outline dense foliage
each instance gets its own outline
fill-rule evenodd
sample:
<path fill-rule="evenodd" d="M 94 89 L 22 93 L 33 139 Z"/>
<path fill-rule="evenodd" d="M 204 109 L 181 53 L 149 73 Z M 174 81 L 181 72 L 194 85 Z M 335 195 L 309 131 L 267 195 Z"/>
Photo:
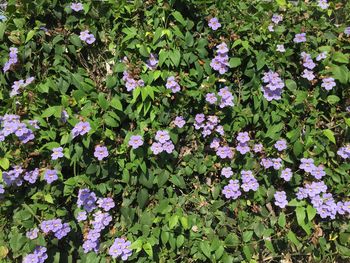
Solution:
<path fill-rule="evenodd" d="M 1 5 L 0 22 L 1 85 L 0 176 L 0 262 L 114 262 L 124 260 L 132 262 L 286 262 L 348 262 L 350 255 L 350 128 L 350 73 L 349 69 L 350 31 L 350 2 L 338 0 L 273 1 L 251 0 L 133 0 L 85 1 L 78 4 L 63 0 L 11 0 Z"/>

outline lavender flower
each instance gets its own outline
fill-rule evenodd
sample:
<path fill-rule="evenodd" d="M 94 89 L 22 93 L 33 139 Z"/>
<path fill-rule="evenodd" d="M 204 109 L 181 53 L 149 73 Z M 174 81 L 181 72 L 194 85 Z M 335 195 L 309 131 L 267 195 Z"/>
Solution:
<path fill-rule="evenodd" d="M 321 53 L 316 57 L 316 61 L 320 61 L 326 58 L 327 58 L 327 52 L 326 51 Z"/>
<path fill-rule="evenodd" d="M 216 149 L 216 155 L 223 159 L 227 158 L 231 158 L 233 157 L 233 153 L 230 147 L 228 146 L 221 146 Z"/>
<path fill-rule="evenodd" d="M 236 139 L 241 143 L 245 143 L 249 141 L 250 139 L 248 132 L 240 132 L 237 137 Z"/>
<path fill-rule="evenodd" d="M 299 168 L 305 171 L 306 172 L 307 172 L 311 173 L 314 168 L 315 168 L 314 161 L 313 159 L 309 158 L 310 159 L 304 158 L 301 159 L 301 165 L 300 163 Z"/>
<path fill-rule="evenodd" d="M 299 33 L 301 34 L 296 34 L 293 40 L 295 43 L 299 43 L 306 42 L 306 33 Z"/>
<path fill-rule="evenodd" d="M 241 195 L 241 191 L 239 190 L 240 186 L 239 185 L 239 181 L 237 180 L 230 180 L 228 185 L 226 185 L 222 191 L 222 192 L 225 196 L 225 198 L 230 199 L 236 199 Z"/>
<path fill-rule="evenodd" d="M 217 100 L 217 98 L 215 94 L 216 93 L 210 93 L 206 94 L 206 101 L 210 103 L 211 104 L 215 104 Z"/>
<path fill-rule="evenodd" d="M 170 139 L 169 133 L 168 132 L 164 130 L 159 130 L 161 131 L 157 131 L 155 138 L 155 139 L 161 143 L 164 143 Z"/>
<path fill-rule="evenodd" d="M 232 169 L 230 168 L 232 167 L 224 167 L 221 171 L 221 175 L 227 178 L 228 178 L 232 177 L 233 173 Z"/>
<path fill-rule="evenodd" d="M 270 101 L 273 100 L 277 100 L 281 99 L 282 90 L 285 85 L 281 78 L 279 77 L 278 73 L 271 71 L 267 72 L 265 72 L 263 77 L 263 81 L 266 85 L 261 87 L 261 89 L 266 100 Z"/>
<path fill-rule="evenodd" d="M 284 45 L 282 44 L 278 44 L 280 45 L 277 45 L 276 51 L 283 53 L 286 51 Z"/>
<path fill-rule="evenodd" d="M 37 180 L 39 176 L 39 169 L 37 168 L 31 171 L 27 171 L 24 176 L 23 179 L 31 184 L 34 184 Z"/>
<path fill-rule="evenodd" d="M 274 32 L 274 25 L 272 24 L 271 23 L 268 27 L 268 29 L 270 32 Z"/>
<path fill-rule="evenodd" d="M 143 145 L 143 138 L 139 135 L 134 135 L 130 137 L 128 144 L 130 146 L 134 149 L 136 149 Z"/>
<path fill-rule="evenodd" d="M 96 40 L 93 34 L 88 32 L 90 31 L 89 30 L 85 30 L 85 31 L 80 32 L 79 38 L 83 41 L 84 41 L 88 44 L 92 44 Z"/>
<path fill-rule="evenodd" d="M 77 137 L 79 135 L 83 135 L 87 133 L 91 130 L 91 127 L 89 122 L 85 122 L 81 121 L 80 122 L 76 124 L 72 130 L 72 134 L 73 138 Z"/>
<path fill-rule="evenodd" d="M 321 87 L 325 88 L 328 91 L 334 89 L 332 88 L 336 86 L 336 84 L 334 79 L 335 78 L 330 77 L 322 79 L 322 82 Z"/>
<path fill-rule="evenodd" d="M 63 152 L 63 148 L 61 147 L 57 147 L 59 148 L 53 148 L 52 151 L 53 153 L 51 155 L 52 160 L 57 160 L 57 159 L 62 157 L 64 156 L 62 150 Z"/>
<path fill-rule="evenodd" d="M 241 188 L 246 192 L 251 191 L 249 190 L 257 191 L 259 184 L 255 177 L 253 176 L 252 171 L 248 170 L 243 170 L 241 171 L 242 179 L 242 183 Z"/>
<path fill-rule="evenodd" d="M 212 60 L 210 64 L 211 67 L 215 70 L 222 74 L 226 73 L 228 70 L 229 64 L 228 59 L 229 61 L 229 58 L 227 54 L 228 52 L 228 48 L 226 44 L 227 43 L 221 43 L 221 44 L 217 46 L 217 54 Z"/>
<path fill-rule="evenodd" d="M 346 27 L 344 30 L 344 34 L 347 36 L 350 36 L 350 27 Z"/>
<path fill-rule="evenodd" d="M 329 2 L 328 4 L 327 0 L 318 0 L 318 6 L 322 9 L 327 9 L 329 6 Z"/>
<path fill-rule="evenodd" d="M 85 221 L 87 219 L 87 215 L 85 211 L 81 211 L 80 213 L 79 211 L 76 217 L 76 218 L 78 222 Z"/>
<path fill-rule="evenodd" d="M 283 16 L 278 14 L 274 14 L 271 20 L 273 23 L 277 24 L 283 20 Z"/>
<path fill-rule="evenodd" d="M 304 78 L 308 79 L 310 81 L 314 79 L 315 79 L 315 75 L 314 75 L 313 71 L 305 69 L 304 70 L 302 76 Z"/>
<path fill-rule="evenodd" d="M 286 195 L 287 194 L 283 191 L 276 191 L 276 193 L 274 195 L 275 201 L 275 205 L 280 207 L 281 208 L 285 208 L 288 203 Z"/>
<path fill-rule="evenodd" d="M 263 158 L 260 163 L 265 169 L 267 169 L 273 166 L 273 163 L 270 158 Z"/>
<path fill-rule="evenodd" d="M 121 257 L 122 261 L 127 260 L 128 257 L 131 256 L 132 253 L 131 248 L 131 242 L 129 241 L 127 241 L 122 238 L 116 238 L 113 244 L 110 248 L 108 253 L 114 258 Z"/>
<path fill-rule="evenodd" d="M 282 166 L 282 159 L 280 158 L 272 158 L 271 161 L 272 161 L 272 165 L 275 170 L 279 170 Z"/>
<path fill-rule="evenodd" d="M 105 158 L 109 155 L 108 152 L 107 147 L 98 145 L 95 147 L 94 156 L 95 157 L 100 161 Z"/>
<path fill-rule="evenodd" d="M 208 25 L 211 29 L 215 31 L 219 28 L 221 27 L 221 25 L 218 20 L 218 18 L 214 17 L 215 18 L 211 18 L 209 21 Z"/>
<path fill-rule="evenodd" d="M 292 176 L 292 172 L 290 168 L 287 168 L 281 171 L 281 178 L 283 178 L 286 182 L 287 180 L 287 182 L 291 180 Z"/>
<path fill-rule="evenodd" d="M 76 2 L 78 3 L 72 3 L 70 7 L 72 7 L 70 8 L 76 12 L 80 12 L 79 11 L 83 10 L 83 6 L 82 3 Z"/>
<path fill-rule="evenodd" d="M 151 146 L 151 150 L 153 153 L 153 154 L 157 155 L 163 151 L 163 149 L 162 144 L 157 142 L 153 142 Z"/>
<path fill-rule="evenodd" d="M 338 149 L 337 154 L 343 158 L 343 159 L 347 159 L 350 158 L 350 144 L 348 144 L 344 147 L 342 147 Z"/>
<path fill-rule="evenodd" d="M 263 146 L 260 142 L 259 144 L 255 144 L 253 147 L 253 151 L 256 153 L 259 153 L 263 151 Z"/>
<path fill-rule="evenodd" d="M 99 207 L 103 209 L 105 212 L 106 210 L 106 212 L 115 207 L 115 204 L 112 198 L 99 198 L 97 201 Z"/>
<path fill-rule="evenodd" d="M 146 63 L 146 67 L 151 70 L 155 70 L 157 67 L 159 60 L 158 62 L 158 58 L 157 55 L 156 55 L 152 53 L 151 53 L 149 58 Z"/>
<path fill-rule="evenodd" d="M 183 127 L 186 123 L 186 122 L 182 116 L 177 116 L 174 121 L 174 124 L 179 128 L 183 128 Z"/>
<path fill-rule="evenodd" d="M 248 143 L 243 143 L 239 142 L 236 148 L 237 152 L 238 150 L 241 154 L 245 154 L 249 152 L 250 150 Z"/>
<path fill-rule="evenodd" d="M 14 81 L 14 82 L 12 86 L 12 89 L 10 93 L 10 97 L 12 97 L 16 95 L 20 94 L 20 89 L 24 88 L 30 84 L 34 81 L 34 77 L 30 77 L 25 80 L 25 81 L 21 79 L 22 80 Z"/>
<path fill-rule="evenodd" d="M 131 91 L 137 88 L 138 87 L 143 87 L 144 85 L 144 81 L 141 79 L 137 80 L 131 76 L 132 75 L 127 72 L 128 71 L 124 71 L 123 74 L 123 78 L 122 78 L 125 83 L 125 85 L 127 89 L 127 91 Z"/>
<path fill-rule="evenodd" d="M 58 179 L 57 171 L 56 170 L 52 170 L 48 169 L 45 171 L 44 178 L 47 182 L 49 184 L 50 184 Z"/>
<path fill-rule="evenodd" d="M 11 66 L 17 63 L 18 61 L 17 52 L 18 54 L 18 49 L 14 47 L 12 47 L 10 48 L 9 59 L 5 64 L 3 68 L 3 71 L 4 73 L 8 71 L 9 69 L 10 71 Z"/>
<path fill-rule="evenodd" d="M 61 121 L 64 123 L 66 123 L 69 117 L 69 116 L 66 110 L 63 110 L 61 113 Z"/>
<path fill-rule="evenodd" d="M 277 141 L 274 146 L 278 151 L 282 151 L 286 149 L 287 149 L 287 144 L 286 140 L 282 139 L 278 141 Z"/>
<path fill-rule="evenodd" d="M 82 189 L 80 189 L 78 195 L 78 199 L 77 203 L 78 207 L 84 206 L 82 208 L 88 212 L 89 212 L 93 211 L 96 207 L 96 200 L 97 202 L 96 194 L 88 189 L 86 188 Z"/>
<path fill-rule="evenodd" d="M 172 93 L 176 93 L 180 91 L 181 90 L 180 86 L 177 82 L 174 76 L 170 76 L 170 78 L 169 76 L 167 80 L 166 87 L 167 89 L 171 89 Z"/>
<path fill-rule="evenodd" d="M 35 228 L 31 230 L 26 233 L 26 236 L 27 238 L 32 240 L 37 238 L 38 236 L 39 229 L 37 228 Z"/>
<path fill-rule="evenodd" d="M 47 250 L 45 247 L 41 246 L 37 246 L 33 252 L 33 253 L 26 255 L 23 259 L 22 263 L 44 263 L 45 261 L 48 257 L 47 252 L 46 254 Z"/>

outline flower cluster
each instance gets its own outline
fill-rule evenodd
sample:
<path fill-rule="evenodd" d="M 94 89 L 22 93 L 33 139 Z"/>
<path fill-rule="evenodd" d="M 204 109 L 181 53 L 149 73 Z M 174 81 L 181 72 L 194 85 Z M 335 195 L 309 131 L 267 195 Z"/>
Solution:
<path fill-rule="evenodd" d="M 3 71 L 6 72 L 10 69 L 12 65 L 16 64 L 18 61 L 17 52 L 18 54 L 18 49 L 14 47 L 12 47 L 10 48 L 9 59 L 5 64 L 3 68 Z"/>
<path fill-rule="evenodd" d="M 158 62 L 158 58 L 156 54 L 151 53 L 149 58 L 146 62 L 146 67 L 151 70 L 155 70 L 157 67 L 159 60 Z"/>
<path fill-rule="evenodd" d="M 232 93 L 230 92 L 228 87 L 224 87 L 219 90 L 218 94 L 220 97 L 220 102 L 219 107 L 222 108 L 230 106 L 234 106 L 233 97 Z M 218 99 L 215 93 L 210 93 L 206 94 L 206 101 L 211 104 L 215 104 L 216 103 Z"/>
<path fill-rule="evenodd" d="M 85 254 L 93 250 L 96 254 L 99 249 L 99 244 L 102 231 L 109 225 L 112 220 L 112 216 L 107 212 L 116 206 L 112 198 L 97 198 L 95 193 L 86 188 L 79 190 L 77 203 L 79 208 L 82 206 L 85 211 L 78 212 L 77 219 L 79 222 L 84 221 L 88 219 L 86 212 L 90 213 L 94 211 L 92 215 L 92 220 L 90 220 L 91 226 L 90 226 L 87 234 L 84 238 L 83 249 Z"/>
<path fill-rule="evenodd" d="M 39 246 L 34 249 L 33 253 L 26 255 L 23 259 L 22 263 L 44 263 L 45 261 L 48 257 L 47 252 L 46 254 L 47 250 L 46 248 L 42 246 Z"/>
<path fill-rule="evenodd" d="M 210 115 L 206 117 L 205 115 L 201 113 L 202 114 L 197 114 L 196 113 L 194 126 L 196 130 L 203 129 L 202 133 L 203 137 L 209 136 L 210 135 L 215 131 L 221 135 L 224 135 L 224 131 L 222 126 L 221 125 L 217 125 L 219 124 L 219 120 L 217 116 L 213 115 Z"/>
<path fill-rule="evenodd" d="M 343 158 L 344 159 L 350 159 L 350 144 L 347 144 L 347 145 L 338 149 L 337 154 Z"/>
<path fill-rule="evenodd" d="M 168 132 L 169 131 L 161 130 L 159 131 L 157 131 L 155 138 L 156 142 L 153 142 L 151 146 L 151 149 L 154 154 L 157 155 L 162 152 L 164 151 L 170 154 L 171 153 L 172 153 L 175 147 L 171 140 L 170 141 L 170 136 Z"/>
<path fill-rule="evenodd" d="M 136 149 L 143 145 L 143 140 L 142 136 L 138 135 L 134 135 L 130 137 L 128 144 L 130 146 L 134 149 Z"/>
<path fill-rule="evenodd" d="M 54 234 L 57 239 L 61 239 L 67 235 L 71 230 L 71 229 L 68 223 L 63 223 L 61 219 L 54 219 L 50 220 L 41 221 L 40 228 L 43 232 L 43 233 L 48 234 L 51 232 Z"/>
<path fill-rule="evenodd" d="M 270 101 L 273 100 L 280 100 L 283 89 L 285 85 L 283 81 L 279 76 L 280 75 L 276 72 L 270 71 L 264 73 L 264 75 L 262 79 L 263 81 L 266 85 L 261 87 L 261 89 L 266 100 Z"/>
<path fill-rule="evenodd" d="M 240 152 L 241 154 L 245 154 L 250 151 L 250 147 L 249 147 L 248 143 L 250 139 L 248 132 L 240 132 L 237 137 L 238 144 L 236 148 L 236 150 Z"/>
<path fill-rule="evenodd" d="M 167 78 L 166 87 L 167 89 L 171 89 L 172 93 L 176 93 L 180 91 L 181 90 L 180 86 L 176 80 L 174 76 L 171 76 Z"/>
<path fill-rule="evenodd" d="M 13 86 L 12 84 L 12 89 L 10 93 L 10 97 L 12 97 L 21 93 L 18 91 L 22 88 L 24 88 L 30 84 L 34 81 L 34 77 L 30 77 L 25 80 L 26 81 L 22 80 L 14 81 Z"/>
<path fill-rule="evenodd" d="M 36 168 L 35 169 L 30 171 L 26 171 L 23 177 L 23 179 L 31 184 L 34 184 L 37 180 L 39 176 L 39 170 L 40 169 Z"/>
<path fill-rule="evenodd" d="M 312 59 L 310 54 L 306 53 L 307 52 L 302 52 L 301 55 L 303 61 L 303 65 L 305 68 L 303 72 L 302 77 L 307 79 L 310 81 L 314 80 L 315 78 L 314 72 L 312 71 L 316 66 L 316 65 Z"/>
<path fill-rule="evenodd" d="M 259 186 L 259 184 L 255 177 L 253 175 L 252 171 L 248 170 L 242 170 L 241 173 L 242 179 L 242 183 L 241 188 L 242 186 L 243 191 L 247 192 L 251 190 L 256 191 L 258 190 Z"/>
<path fill-rule="evenodd" d="M 88 32 L 90 31 L 88 30 L 84 30 L 86 31 L 81 31 L 79 37 L 83 42 L 84 40 L 87 44 L 91 44 L 94 43 L 96 39 L 95 38 L 93 34 Z"/>
<path fill-rule="evenodd" d="M 0 117 L 1 124 L 2 126 L 2 130 L 0 130 L 0 142 L 5 140 L 5 137 L 9 136 L 10 134 L 14 134 L 20 139 L 22 143 L 26 143 L 34 139 L 35 138 L 34 134 L 32 130 L 28 128 L 26 124 L 20 121 L 20 116 L 12 114 L 6 114 L 2 117 Z M 34 128 L 36 129 L 40 128 L 37 125 L 37 121 L 33 120 L 32 121 L 28 121 L 28 124 Z"/>
<path fill-rule="evenodd" d="M 13 185 L 20 186 L 23 184 L 22 175 L 22 174 L 24 171 L 21 166 L 13 166 L 11 170 L 7 171 L 3 171 L 2 176 L 2 178 L 4 182 L 7 186 L 11 186 Z"/>
<path fill-rule="evenodd" d="M 274 24 L 270 24 L 268 27 L 268 29 L 270 32 L 274 32 L 274 25 L 278 25 L 282 20 L 283 22 L 283 16 L 279 14 L 273 14 L 273 15 L 271 19 L 271 20 L 273 23 Z"/>
<path fill-rule="evenodd" d="M 126 83 L 125 84 L 127 91 L 131 91 L 137 88 L 138 87 L 143 87 L 144 85 L 144 81 L 142 79 L 136 80 L 131 74 L 126 71 L 123 72 L 123 76 L 122 80 Z"/>
<path fill-rule="evenodd" d="M 98 145 L 95 147 L 94 156 L 95 157 L 100 161 L 104 158 L 105 158 L 109 155 L 108 152 L 107 147 L 105 146 Z"/>
<path fill-rule="evenodd" d="M 229 50 L 226 44 L 226 43 L 223 42 L 216 47 L 217 49 L 217 54 L 212 60 L 210 64 L 210 65 L 213 69 L 217 71 L 221 74 L 223 74 L 227 72 L 229 67 L 229 61 L 228 52 Z"/>
<path fill-rule="evenodd" d="M 122 261 L 127 260 L 128 257 L 131 256 L 132 252 L 131 247 L 131 242 L 126 240 L 122 238 L 116 238 L 113 244 L 110 248 L 109 251 L 109 255 L 110 255 L 114 258 L 121 257 Z"/>
<path fill-rule="evenodd" d="M 237 180 L 230 180 L 228 185 L 226 185 L 222 191 L 222 193 L 226 196 L 224 197 L 228 199 L 232 199 L 234 200 L 238 198 L 241 194 L 239 183 L 239 181 Z"/>
<path fill-rule="evenodd" d="M 91 127 L 89 122 L 85 122 L 81 121 L 77 123 L 72 130 L 72 137 L 74 138 L 78 136 L 79 135 L 83 135 L 87 133 L 91 130 Z"/>
<path fill-rule="evenodd" d="M 215 31 L 219 28 L 221 27 L 221 25 L 218 19 L 219 18 L 214 17 L 210 19 L 208 23 L 208 25 L 211 29 Z"/>

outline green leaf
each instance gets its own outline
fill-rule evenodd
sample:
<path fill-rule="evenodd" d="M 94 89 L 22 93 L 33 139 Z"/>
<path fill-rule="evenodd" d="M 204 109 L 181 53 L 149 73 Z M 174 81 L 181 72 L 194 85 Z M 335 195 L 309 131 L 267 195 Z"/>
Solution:
<path fill-rule="evenodd" d="M 285 82 L 286 86 L 290 91 L 294 91 L 297 90 L 297 85 L 295 81 L 290 79 L 287 79 Z"/>
<path fill-rule="evenodd" d="M 170 219 L 169 220 L 169 228 L 172 229 L 177 225 L 179 219 L 178 215 L 172 215 Z"/>
<path fill-rule="evenodd" d="M 104 93 L 99 93 L 98 98 L 99 105 L 103 108 L 101 109 L 107 110 L 109 106 L 109 102 L 106 99 Z"/>
<path fill-rule="evenodd" d="M 27 43 L 32 39 L 36 32 L 35 30 L 30 30 L 27 34 L 26 38 L 25 43 Z"/>
<path fill-rule="evenodd" d="M 349 56 L 340 52 L 335 52 L 333 55 L 333 60 L 337 62 L 346 64 L 349 63 Z"/>
<path fill-rule="evenodd" d="M 307 212 L 308 220 L 310 221 L 315 217 L 316 213 L 317 210 L 313 207 L 310 205 L 308 205 L 306 210 Z"/>
<path fill-rule="evenodd" d="M 209 259 L 211 258 L 211 249 L 209 244 L 208 241 L 202 241 L 200 244 L 200 248 L 203 254 Z"/>
<path fill-rule="evenodd" d="M 241 59 L 237 57 L 233 57 L 229 60 L 229 64 L 231 68 L 234 68 L 239 66 L 240 64 L 241 66 Z"/>
<path fill-rule="evenodd" d="M 328 103 L 333 104 L 335 104 L 340 101 L 340 98 L 338 96 L 334 95 L 329 95 L 327 98 Z"/>
<path fill-rule="evenodd" d="M 287 235 L 288 239 L 294 244 L 298 247 L 302 246 L 301 245 L 300 241 L 299 241 L 294 233 L 290 230 Z"/>
<path fill-rule="evenodd" d="M 179 66 L 181 55 L 179 50 L 174 50 L 170 53 L 172 53 L 170 57 L 171 61 L 175 64 L 173 65 L 177 67 L 178 66 Z"/>
<path fill-rule="evenodd" d="M 184 26 L 186 26 L 187 22 L 186 24 L 186 21 L 180 12 L 176 11 L 175 10 L 172 14 L 174 18 Z"/>
<path fill-rule="evenodd" d="M 112 107 L 120 111 L 123 111 L 123 107 L 121 102 L 118 96 L 114 96 L 110 104 Z"/>
<path fill-rule="evenodd" d="M 149 243 L 145 243 L 143 246 L 144 251 L 149 255 L 149 257 L 153 258 L 153 250 L 152 245 L 148 242 Z"/>
<path fill-rule="evenodd" d="M 286 217 L 284 213 L 282 212 L 279 216 L 278 221 L 278 225 L 282 227 L 283 228 L 285 227 L 286 221 Z"/>
<path fill-rule="evenodd" d="M 149 193 L 148 193 L 147 189 L 143 188 L 138 192 L 137 196 L 137 200 L 140 208 L 142 209 L 148 201 L 149 197 Z"/>
<path fill-rule="evenodd" d="M 323 130 L 323 133 L 329 140 L 330 141 L 335 144 L 336 144 L 336 142 L 334 134 L 330 129 L 325 129 L 327 130 Z"/>
<path fill-rule="evenodd" d="M 10 164 L 9 160 L 6 158 L 1 158 L 0 161 L 0 166 L 5 170 L 7 170 L 9 168 Z"/>

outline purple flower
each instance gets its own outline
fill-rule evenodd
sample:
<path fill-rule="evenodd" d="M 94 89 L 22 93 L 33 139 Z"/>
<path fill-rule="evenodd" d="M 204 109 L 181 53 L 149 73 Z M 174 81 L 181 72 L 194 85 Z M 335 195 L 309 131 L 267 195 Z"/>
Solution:
<path fill-rule="evenodd" d="M 172 153 L 175 148 L 174 144 L 170 141 L 165 142 L 162 146 L 162 147 L 164 151 L 170 154 L 171 153 Z"/>
<path fill-rule="evenodd" d="M 305 171 L 306 172 L 307 172 L 311 173 L 314 168 L 315 168 L 314 161 L 313 159 L 309 158 L 310 159 L 304 158 L 301 159 L 301 165 L 300 163 L 299 168 Z"/>
<path fill-rule="evenodd" d="M 319 61 L 324 59 L 327 58 L 327 52 L 326 51 L 321 53 L 316 57 L 316 61 Z"/>
<path fill-rule="evenodd" d="M 215 104 L 217 100 L 217 98 L 215 94 L 216 93 L 210 93 L 206 94 L 206 101 L 210 103 L 211 104 Z"/>
<path fill-rule="evenodd" d="M 143 145 L 143 138 L 139 135 L 134 135 L 130 137 L 128 144 L 130 146 L 134 149 L 138 149 L 137 148 Z"/>
<path fill-rule="evenodd" d="M 169 76 L 171 77 L 168 77 L 166 84 L 166 88 L 172 90 L 172 93 L 176 93 L 180 91 L 181 90 L 180 86 L 175 79 L 175 77 L 173 76 Z"/>
<path fill-rule="evenodd" d="M 157 155 L 163 151 L 163 149 L 162 144 L 157 142 L 153 142 L 150 148 L 151 148 L 151 151 L 156 155 Z"/>
<path fill-rule="evenodd" d="M 268 29 L 270 32 L 274 32 L 274 25 L 272 24 L 271 23 L 268 27 Z"/>
<path fill-rule="evenodd" d="M 302 76 L 304 78 L 308 79 L 310 81 L 314 79 L 315 79 L 315 75 L 314 75 L 313 71 L 305 69 L 304 70 Z"/>
<path fill-rule="evenodd" d="M 279 170 L 282 166 L 282 159 L 280 158 L 272 158 L 271 161 L 272 161 L 272 165 L 275 170 Z"/>
<path fill-rule="evenodd" d="M 286 182 L 287 180 L 287 182 L 291 180 L 292 176 L 293 175 L 291 169 L 289 168 L 287 168 L 281 171 L 281 178 L 283 178 Z"/>
<path fill-rule="evenodd" d="M 221 25 L 218 20 L 218 18 L 214 17 L 215 18 L 211 18 L 209 21 L 208 25 L 211 29 L 215 31 L 219 28 L 221 27 Z"/>
<path fill-rule="evenodd" d="M 186 122 L 182 116 L 177 116 L 174 121 L 174 123 L 178 128 L 182 128 L 186 123 Z"/>
<path fill-rule="evenodd" d="M 296 34 L 293 40 L 295 43 L 299 43 L 306 42 L 306 33 L 299 33 L 301 34 Z"/>
<path fill-rule="evenodd" d="M 233 173 L 232 169 L 230 168 L 232 167 L 224 167 L 221 171 L 221 175 L 227 178 L 228 178 L 232 177 Z"/>
<path fill-rule="evenodd" d="M 334 78 L 330 77 L 322 79 L 322 82 L 321 87 L 325 88 L 328 91 L 332 89 L 332 88 L 336 86 L 336 84 Z"/>
<path fill-rule="evenodd" d="M 282 139 L 278 141 L 274 144 L 274 146 L 278 151 L 282 151 L 286 149 L 287 149 L 287 144 L 286 140 Z"/>
<path fill-rule="evenodd" d="M 241 154 L 245 154 L 249 152 L 250 150 L 248 143 L 243 143 L 239 142 L 236 148 L 237 152 L 238 150 Z"/>
<path fill-rule="evenodd" d="M 60 240 L 61 239 L 67 235 L 71 230 L 71 229 L 68 223 L 63 223 L 65 224 L 62 224 L 60 228 L 55 231 L 55 237 Z"/>
<path fill-rule="evenodd" d="M 259 184 L 255 177 L 253 176 L 252 171 L 248 170 L 243 170 L 241 171 L 242 179 L 242 183 L 241 188 L 246 192 L 251 191 L 249 190 L 257 191 Z"/>
<path fill-rule="evenodd" d="M 270 158 L 263 158 L 260 163 L 265 169 L 267 169 L 273 166 L 273 163 Z"/>
<path fill-rule="evenodd" d="M 47 249 L 45 247 L 41 246 L 37 246 L 33 252 L 33 253 L 26 255 L 23 259 L 22 263 L 44 263 L 45 261 L 48 257 L 47 252 L 46 254 Z"/>
<path fill-rule="evenodd" d="M 112 198 L 99 198 L 97 201 L 99 207 L 103 209 L 105 212 L 106 210 L 106 212 L 115 207 L 115 204 Z"/>
<path fill-rule="evenodd" d="M 236 199 L 241 195 L 241 191 L 239 190 L 240 186 L 239 185 L 239 181 L 237 180 L 230 180 L 228 185 L 226 185 L 222 191 L 222 192 L 225 196 L 225 198 L 230 199 Z"/>
<path fill-rule="evenodd" d="M 131 247 L 131 242 L 129 241 L 127 241 L 122 238 L 116 238 L 112 246 L 110 247 L 108 252 L 111 257 L 114 258 L 121 257 L 122 261 L 127 260 L 128 257 L 131 256 L 132 252 Z"/>
<path fill-rule="evenodd" d="M 87 133 L 91 130 L 91 127 L 89 122 L 84 122 L 80 121 L 80 122 L 76 124 L 72 130 L 72 132 L 73 138 L 77 137 L 79 135 L 83 135 Z"/>
<path fill-rule="evenodd" d="M 109 155 L 108 152 L 107 147 L 98 145 L 95 147 L 94 156 L 95 157 L 100 161 L 105 158 Z"/>
<path fill-rule="evenodd" d="M 5 193 L 5 192 L 3 184 L 0 184 L 0 196 Z"/>
<path fill-rule="evenodd" d="M 210 64 L 211 67 L 215 70 L 222 74 L 226 73 L 228 71 L 229 63 L 229 58 L 227 54 L 228 50 L 226 43 L 221 43 L 221 44 L 217 46 L 217 54 L 212 60 Z"/>
<path fill-rule="evenodd" d="M 271 20 L 273 23 L 277 24 L 283 20 L 283 16 L 278 14 L 274 14 Z"/>
<path fill-rule="evenodd" d="M 53 153 L 51 154 L 52 160 L 55 160 L 64 156 L 62 150 L 63 152 L 63 148 L 61 147 L 57 147 L 59 148 L 53 148 L 52 151 Z"/>
<path fill-rule="evenodd" d="M 90 34 L 88 30 L 84 30 L 86 31 L 81 31 L 79 37 L 82 41 L 84 41 L 88 44 L 92 44 L 96 40 L 93 34 Z"/>
<path fill-rule="evenodd" d="M 245 143 L 249 141 L 250 139 L 248 132 L 240 132 L 237 137 L 236 139 L 241 143 Z"/>
<path fill-rule="evenodd" d="M 344 34 L 347 36 L 350 36 L 350 27 L 346 27 L 344 30 Z"/>
<path fill-rule="evenodd" d="M 195 119 L 195 121 L 199 124 L 203 122 L 204 122 L 205 118 L 205 115 L 203 114 L 196 114 Z"/>
<path fill-rule="evenodd" d="M 259 144 L 255 144 L 253 147 L 253 151 L 256 153 L 259 153 L 263 151 L 263 146 L 260 142 Z"/>
<path fill-rule="evenodd" d="M 317 166 L 313 166 L 315 167 L 311 170 L 310 174 L 311 172 L 311 175 L 315 177 L 315 178 L 320 180 L 321 179 L 326 175 L 325 170 L 324 172 L 324 167 L 321 165 Z"/>
<path fill-rule="evenodd" d="M 58 179 L 57 171 L 56 170 L 52 170 L 48 169 L 45 171 L 44 178 L 47 182 L 49 184 L 50 184 Z"/>
<path fill-rule="evenodd" d="M 230 147 L 228 146 L 220 146 L 222 147 L 218 147 L 216 151 L 216 155 L 223 159 L 227 158 L 231 158 L 233 157 L 233 153 Z"/>
<path fill-rule="evenodd" d="M 149 58 L 146 63 L 146 67 L 151 70 L 155 70 L 157 67 L 159 60 L 158 62 L 158 58 L 157 55 L 156 55 L 152 53 L 151 53 Z"/>
<path fill-rule="evenodd" d="M 344 147 L 342 147 L 338 149 L 337 154 L 343 158 L 343 159 L 347 159 L 350 158 L 350 144 L 348 144 Z"/>
<path fill-rule="evenodd" d="M 286 51 L 284 45 L 282 44 L 278 44 L 280 45 L 277 45 L 276 51 L 283 53 Z"/>
<path fill-rule="evenodd" d="M 10 48 L 9 59 L 5 64 L 3 68 L 3 71 L 4 73 L 8 71 L 9 69 L 10 71 L 11 66 L 17 63 L 18 61 L 17 52 L 18 54 L 18 49 L 14 47 L 12 47 Z"/>
<path fill-rule="evenodd" d="M 210 148 L 215 149 L 217 149 L 220 145 L 220 139 L 218 138 L 213 138 L 213 139 L 210 145 Z"/>
<path fill-rule="evenodd" d="M 26 236 L 27 238 L 32 240 L 37 238 L 38 236 L 39 229 L 37 228 L 35 228 L 31 230 L 26 233 Z"/>
<path fill-rule="evenodd" d="M 328 4 L 327 0 L 318 0 L 318 6 L 322 9 L 327 9 L 329 6 L 329 2 Z"/>
<path fill-rule="evenodd" d="M 37 180 L 39 176 L 39 169 L 37 168 L 32 171 L 30 171 L 26 172 L 23 178 L 23 179 L 31 184 L 34 184 Z"/>
<path fill-rule="evenodd" d="M 83 7 L 82 3 L 78 3 L 80 2 L 76 3 L 72 3 L 70 7 L 71 7 L 71 9 L 77 12 L 81 11 L 82 9 L 83 11 Z"/>
<path fill-rule="evenodd" d="M 277 100 L 281 99 L 282 90 L 285 85 L 282 79 L 280 78 L 278 73 L 271 71 L 269 71 L 264 73 L 264 75 L 262 79 L 263 81 L 266 85 L 261 87 L 261 89 L 266 100 L 270 101 L 273 100 Z"/>
<path fill-rule="evenodd" d="M 66 110 L 63 110 L 61 113 L 61 121 L 64 123 L 66 123 L 69 117 L 69 116 Z"/>
<path fill-rule="evenodd" d="M 158 142 L 163 143 L 164 143 L 170 139 L 170 137 L 168 131 L 162 130 L 158 130 L 160 131 L 157 131 L 155 138 Z"/>
<path fill-rule="evenodd" d="M 275 205 L 280 207 L 281 208 L 285 208 L 288 203 L 286 195 L 287 194 L 283 191 L 276 191 L 276 193 L 274 195 L 275 201 Z"/>
<path fill-rule="evenodd" d="M 85 221 L 87 219 L 87 215 L 85 211 L 81 211 L 80 213 L 79 211 L 76 217 L 76 218 L 78 222 Z"/>
<path fill-rule="evenodd" d="M 95 193 L 86 188 L 79 190 L 77 203 L 78 207 L 84 206 L 82 208 L 88 212 L 92 212 L 96 207 L 96 199 L 97 201 L 96 195 Z"/>

